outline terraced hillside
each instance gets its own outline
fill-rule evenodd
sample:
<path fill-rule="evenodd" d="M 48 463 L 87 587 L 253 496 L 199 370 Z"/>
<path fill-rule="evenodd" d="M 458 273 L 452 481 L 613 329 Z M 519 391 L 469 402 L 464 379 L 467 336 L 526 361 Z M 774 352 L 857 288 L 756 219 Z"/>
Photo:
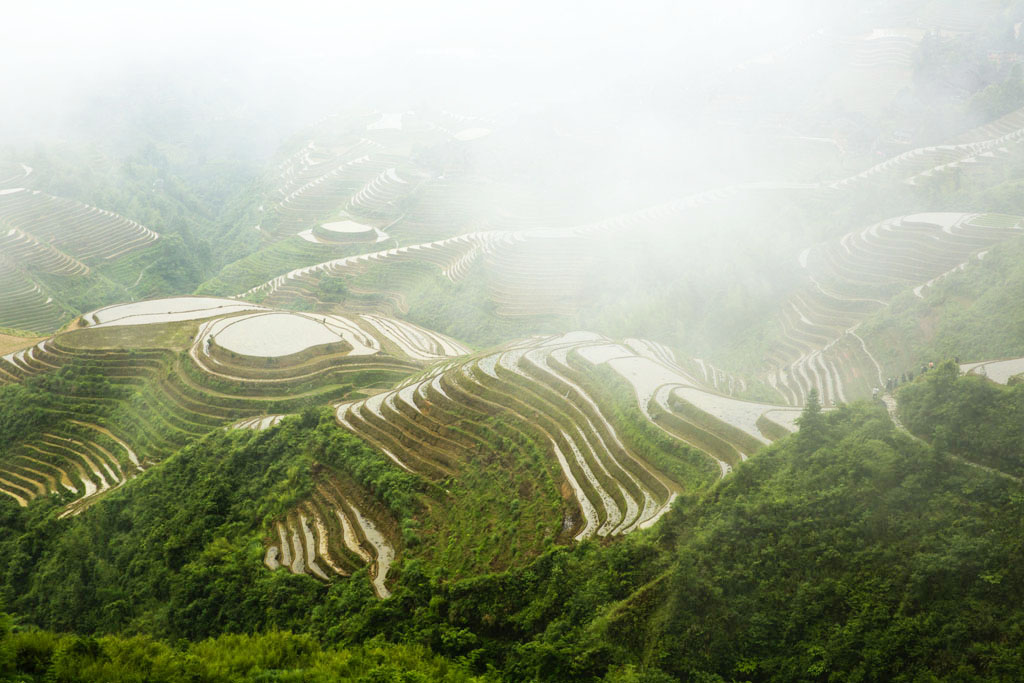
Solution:
<path fill-rule="evenodd" d="M 0 162 L 0 189 L 18 187 L 23 186 L 33 173 L 32 167 L 22 163 L 8 161 Z"/>
<path fill-rule="evenodd" d="M 317 221 L 328 218 L 331 213 L 343 207 L 355 193 L 393 166 L 397 159 L 380 154 L 380 148 L 371 141 L 359 139 L 338 150 L 322 149 L 311 141 L 298 157 L 288 160 L 278 175 L 279 187 L 275 190 L 274 201 L 266 211 L 266 217 L 259 228 L 274 237 L 284 237 L 312 228 Z"/>
<path fill-rule="evenodd" d="M 423 527 L 442 537 L 457 535 L 439 548 L 410 550 L 417 557 L 428 551 L 435 560 L 450 561 L 466 552 L 454 544 L 477 543 L 480 535 L 467 534 L 465 526 L 485 522 L 483 533 L 494 535 L 494 516 L 503 519 L 505 541 L 487 551 L 501 564 L 508 562 L 508 551 L 527 552 L 537 541 L 532 523 L 548 530 L 543 538 L 567 540 L 621 535 L 651 525 L 665 513 L 678 493 L 704 484 L 715 470 L 720 477 L 767 442 L 794 429 L 795 410 L 733 399 L 704 390 L 653 343 L 634 339 L 624 346 L 589 332 L 527 340 L 466 360 L 446 360 L 388 390 L 363 399 L 339 403 L 335 410 L 338 424 L 377 448 L 391 467 L 446 488 L 426 495 Z M 277 522 L 263 562 L 269 567 L 324 578 L 351 573 L 353 561 L 370 565 L 374 589 L 381 596 L 388 595 L 388 569 L 404 546 L 388 514 L 350 496 L 359 488 L 337 483 L 336 475 L 321 473 L 314 495 Z M 560 513 L 548 507 L 540 485 L 548 476 L 557 483 L 568 506 Z M 509 518 L 494 498 L 503 488 L 496 483 L 510 476 L 518 482 L 509 492 L 517 495 Z M 527 518 L 521 508 L 525 491 L 532 491 L 534 512 Z M 621 400 L 632 386 L 636 402 Z M 517 454 L 524 448 L 533 455 L 523 462 Z M 381 321 L 363 315 L 362 320 L 378 325 Z M 678 451 L 680 442 L 694 448 Z"/>
<path fill-rule="evenodd" d="M 275 306 L 330 313 L 352 309 L 413 317 L 432 325 L 447 324 L 433 311 L 414 309 L 426 300 L 473 296 L 477 310 L 486 310 L 487 339 L 515 337 L 514 329 L 533 331 L 568 328 L 588 321 L 579 318 L 581 310 L 598 305 L 596 295 L 607 271 L 623 269 L 616 243 L 653 245 L 671 230 L 687 230 L 699 212 L 773 195 L 811 201 L 849 202 L 897 183 L 913 187 L 948 173 L 990 168 L 1013 159 L 1024 132 L 1013 113 L 988 126 L 966 133 L 953 143 L 910 150 L 847 177 L 814 183 L 755 183 L 717 188 L 609 219 L 567 228 L 515 218 L 488 221 L 505 229 L 469 232 L 457 236 L 377 250 L 369 246 L 356 253 L 297 267 L 244 291 L 238 297 Z M 810 249 L 802 255 L 808 284 L 787 295 L 776 337 L 764 360 L 772 369 L 761 379 L 685 361 L 690 372 L 718 390 L 734 395 L 777 396 L 791 405 L 800 405 L 813 386 L 828 405 L 870 394 L 871 388 L 884 382 L 882 370 L 856 332 L 856 324 L 908 284 L 920 296 L 937 277 L 963 264 L 973 251 L 983 258 L 985 247 L 1015 233 L 997 217 L 976 217 L 939 229 L 911 225 L 914 219 L 895 219 L 849 235 L 838 243 L 839 253 Z M 895 40 L 896 47 L 881 49 L 880 60 L 892 51 L 904 67 L 908 37 L 897 31 L 873 36 L 879 46 Z M 400 237 L 402 225 L 416 225 L 420 208 L 430 216 L 430 196 L 419 194 L 393 229 Z M 373 130 L 410 131 L 415 117 L 407 114 L 378 120 Z M 866 291 L 879 279 L 871 269 L 885 262 L 893 278 L 885 292 Z M 833 283 L 829 270 L 836 270 L 839 281 Z M 912 257 L 907 253 L 920 247 L 921 253 Z M 308 231 L 314 239 L 321 226 Z"/>
<path fill-rule="evenodd" d="M 270 570 L 285 569 L 295 574 L 307 574 L 325 581 L 337 576 L 347 577 L 364 565 L 369 566 L 372 585 L 377 595 L 385 599 L 391 594 L 387 586 L 389 568 L 395 559 L 394 520 L 381 521 L 365 502 L 354 500 L 352 491 L 359 488 L 341 483 L 337 476 L 321 470 L 315 483 L 314 495 L 274 524 L 276 535 L 266 548 L 264 563 Z"/>
<path fill-rule="evenodd" d="M 512 566 L 558 543 L 617 537 L 655 524 L 680 496 L 725 476 L 766 445 L 796 430 L 796 415 L 814 391 L 828 407 L 870 394 L 886 372 L 858 331 L 860 324 L 901 294 L 927 298 L 934 284 L 1021 232 L 1021 219 L 1000 214 L 924 213 L 889 219 L 804 249 L 833 228 L 807 223 L 832 217 L 829 206 L 861 202 L 895 185 L 908 203 L 919 201 L 944 174 L 1010 168 L 1019 155 L 1024 128 L 1018 112 L 940 145 L 911 149 L 848 175 L 814 174 L 815 182 L 746 182 L 701 190 L 601 219 L 580 221 L 572 200 L 551 195 L 484 154 L 474 159 L 472 150 L 500 143 L 498 123 L 448 114 L 404 112 L 336 117 L 320 123 L 272 170 L 249 211 L 261 219 L 235 228 L 260 245 L 188 296 L 105 306 L 78 317 L 53 294 L 65 283 L 95 276 L 117 260 L 139 257 L 160 236 L 124 217 L 22 187 L 0 191 L 0 291 L 0 326 L 62 333 L 1 357 L 0 381 L 54 394 L 42 425 L 0 450 L 0 491 L 24 507 L 40 497 L 60 497 L 63 516 L 75 516 L 181 448 L 218 429 L 287 430 L 288 415 L 330 405 L 338 432 L 349 431 L 375 450 L 359 467 L 334 462 L 323 448 L 308 473 L 312 491 L 276 510 L 262 552 L 266 569 L 329 581 L 367 569 L 376 595 L 388 597 L 402 559 L 427 559 L 457 574 Z M 762 358 L 730 365 L 713 350 L 690 358 L 673 333 L 700 322 L 698 305 L 657 311 L 672 296 L 736 303 L 750 281 L 780 295 L 733 327 L 735 335 L 769 332 L 749 344 Z M 900 29 L 850 40 L 847 70 L 905 81 L 921 31 Z M 666 292 L 630 301 L 655 253 L 672 266 L 661 273 Z M 388 475 L 403 477 L 413 512 L 398 513 L 382 492 Z M 590 327 L 609 303 L 626 334 L 563 331 Z M 717 263 L 740 250 L 755 251 L 750 274 Z M 1006 382 L 1019 366 L 1009 361 L 981 365 Z M 3 167 L 0 183 L 21 183 L 32 170 Z M 479 353 L 452 337 L 494 347 Z M 800 269 L 791 282 L 778 273 L 796 263 Z"/>
<path fill-rule="evenodd" d="M 253 42 L 268 58 L 259 79 L 221 79 L 215 58 L 198 77 L 111 85 L 80 108 L 39 117 L 53 141 L 14 140 L 0 155 L 0 668 L 26 680 L 132 679 L 257 678 L 520 680 L 1017 680 L 1024 669 L 1021 546 L 1024 384 L 1024 1 L 899 0 L 873 3 L 797 3 L 736 24 L 727 7 L 688 14 L 657 6 L 590 15 L 559 42 L 483 10 L 457 19 L 488 24 L 438 51 L 423 41 L 380 43 L 372 69 L 330 67 L 394 21 L 457 24 L 428 12 L 367 23 L 366 7 L 312 27 L 246 20 L 234 39 L 280 33 L 288 59 L 273 61 L 274 40 Z M 341 101 L 352 108 L 289 132 L 281 127 Z M 470 116 L 439 109 L 441 98 L 490 113 Z"/>
<path fill-rule="evenodd" d="M 190 440 L 230 423 L 259 422 L 267 428 L 278 415 L 364 391 L 387 386 L 419 368 L 424 361 L 465 352 L 456 342 L 405 323 L 382 318 L 355 321 L 338 316 L 314 317 L 276 311 L 223 299 L 184 297 L 108 307 L 82 317 L 83 326 L 0 357 L 0 382 L 9 383 L 35 378 L 63 392 L 49 410 L 50 426 L 44 433 L 4 447 L 0 489 L 23 505 L 37 496 L 59 493 L 69 499 L 68 514 L 82 510 L 85 501 L 119 486 L 141 466 L 156 463 Z M 46 463 L 34 467 L 14 458 L 27 455 Z"/>
<path fill-rule="evenodd" d="M 918 28 L 878 28 L 864 35 L 853 38 L 842 38 L 837 41 L 836 50 L 843 58 L 837 69 L 831 74 L 826 88 L 829 96 L 840 98 L 853 110 L 861 112 L 873 112 L 890 101 L 903 88 L 911 82 L 913 60 L 924 31 Z"/>
<path fill-rule="evenodd" d="M 982 174 L 1012 167 L 1024 135 L 1012 115 L 944 144 L 909 150 L 843 177 L 808 183 L 764 182 L 728 186 L 705 191 L 605 220 L 558 228 L 560 208 L 532 199 L 531 191 L 505 184 L 485 167 L 459 174 L 446 145 L 472 143 L 459 137 L 464 131 L 478 131 L 482 140 L 498 124 L 449 115 L 407 112 L 330 118 L 314 128 L 307 142 L 277 167 L 263 207 L 266 218 L 255 232 L 264 238 L 264 248 L 230 266 L 199 289 L 200 293 L 241 296 L 279 307 L 326 312 L 355 310 L 405 316 L 419 299 L 457 296 L 468 290 L 491 311 L 486 327 L 504 331 L 486 335 L 485 343 L 515 337 L 515 328 L 530 332 L 591 325 L 576 312 L 593 304 L 603 271 L 622 269 L 613 248 L 600 247 L 603 236 L 630 242 L 659 239 L 658 231 L 686 232 L 695 221 L 695 211 L 726 208 L 768 196 L 784 197 L 791 205 L 861 202 L 895 184 L 923 193 L 949 174 Z M 907 53 L 920 37 L 920 30 L 885 30 L 855 41 L 854 51 L 869 69 L 875 61 L 896 60 L 905 70 Z M 360 169 L 372 160 L 381 162 L 354 182 L 348 174 L 357 160 Z M 446 280 L 470 283 L 459 291 L 430 274 L 435 262 Z M 432 327 L 445 324 L 434 316 L 412 312 L 414 318 Z M 428 151 L 416 156 L 409 153 L 415 143 Z M 752 395 L 766 396 L 774 390 L 758 388 Z M 854 388 L 853 396 L 871 387 Z M 760 382 L 747 376 L 742 383 Z M 308 200 L 308 210 L 296 208 Z"/>
<path fill-rule="evenodd" d="M 499 244 L 513 240 L 516 236 L 495 232 L 467 233 L 466 234 L 443 240 L 371 252 L 322 262 L 306 267 L 295 269 L 252 288 L 236 297 L 290 305 L 300 300 L 305 300 L 314 306 L 331 304 L 330 300 L 322 301 L 314 294 L 320 288 L 320 279 L 364 272 L 367 266 L 389 265 L 395 263 L 424 263 L 437 267 L 444 276 L 453 281 L 461 277 L 476 259 Z M 396 283 L 394 291 L 401 291 L 401 283 Z"/>
<path fill-rule="evenodd" d="M 54 495 L 75 498 L 63 510 L 61 517 L 78 514 L 104 494 L 120 486 L 144 470 L 136 454 L 127 444 L 104 428 L 94 424 L 68 419 L 66 423 L 29 441 L 19 444 L 7 454 L 0 479 L 4 492 L 23 506 L 38 496 Z"/>
<path fill-rule="evenodd" d="M 319 264 L 325 261 L 358 254 L 374 247 L 361 242 L 351 243 L 332 241 L 323 241 L 316 237 L 311 228 L 307 240 L 305 233 L 285 238 L 268 244 L 251 254 L 226 266 L 212 279 L 202 284 L 195 293 L 219 296 L 227 296 L 259 285 L 274 277 L 297 268 Z"/>
<path fill-rule="evenodd" d="M 108 262 L 133 250 L 141 248 L 158 239 L 159 235 L 136 222 L 114 213 L 78 202 L 27 189 L 10 189 L 0 194 L 0 224 L 29 235 L 36 241 L 53 247 L 80 261 L 96 264 Z"/>
<path fill-rule="evenodd" d="M 396 240 L 395 245 L 442 239 L 485 224 L 500 193 L 490 179 L 456 172 L 463 156 L 458 150 L 489 134 L 488 124 L 472 118 L 434 112 L 428 115 L 413 112 L 388 114 L 356 112 L 325 118 L 303 133 L 302 142 L 289 144 L 290 153 L 280 160 L 264 180 L 257 224 L 239 234 L 244 241 L 256 240 L 260 248 L 229 267 L 201 287 L 198 292 L 224 295 L 247 289 L 281 273 L 340 257 L 363 253 L 369 243 Z"/>
<path fill-rule="evenodd" d="M 485 122 L 449 114 L 425 115 L 410 112 L 403 114 L 359 114 L 331 117 L 322 121 L 309 132 L 310 139 L 279 163 L 268 182 L 270 186 L 263 208 L 264 216 L 258 228 L 265 237 L 274 240 L 301 233 L 309 240 L 317 227 L 345 215 L 380 229 L 405 217 L 407 205 L 421 201 L 424 209 L 430 205 L 437 209 L 450 198 L 449 184 L 430 185 L 424 202 L 418 198 L 422 187 L 434 174 L 418 165 L 412 157 L 415 149 L 467 143 L 486 136 L 490 131 Z M 424 210 L 417 220 L 420 229 L 431 222 L 436 237 L 438 229 L 447 236 L 451 230 L 440 223 L 432 223 Z"/>
<path fill-rule="evenodd" d="M 133 221 L 108 211 L 25 188 L 0 189 L 0 293 L 0 326 L 40 333 L 51 333 L 70 320 L 84 302 L 97 303 L 128 296 L 127 291 L 100 272 L 112 272 L 122 263 L 144 252 L 159 237 L 156 233 Z"/>
<path fill-rule="evenodd" d="M 5 447 L 0 462 L 0 491 L 23 506 L 40 497 L 60 496 L 65 516 L 76 515 L 185 444 L 219 427 L 270 429 L 287 413 L 337 400 L 337 423 L 379 449 L 381 464 L 425 482 L 421 499 L 423 533 L 453 536 L 450 543 L 408 550 L 392 514 L 350 476 L 328 465 L 315 473 L 315 494 L 278 519 L 266 548 L 266 566 L 326 579 L 348 575 L 367 564 L 378 596 L 389 595 L 389 568 L 401 552 L 463 558 L 467 547 L 498 531 L 466 528 L 467 520 L 503 519 L 502 541 L 478 560 L 503 565 L 534 554 L 549 542 L 619 535 L 651 525 L 667 511 L 677 493 L 701 486 L 790 429 L 797 411 L 733 399 L 706 389 L 660 345 L 635 338 L 620 346 L 601 336 L 583 333 L 526 340 L 480 356 L 446 336 L 379 314 L 294 313 L 232 299 L 181 297 L 107 307 L 88 314 L 71 330 L 0 358 L 1 379 L 59 391 L 42 428 Z M 495 512 L 494 482 L 504 479 L 522 507 Z M 624 400 L 632 386 L 636 401 Z"/>
<path fill-rule="evenodd" d="M 8 328 L 30 331 L 48 331 L 56 329 L 68 318 L 62 307 L 35 282 L 13 261 L 0 252 L 0 289 L 3 293 L 0 303 L 0 326 Z"/>
<path fill-rule="evenodd" d="M 510 415 L 519 423 L 518 429 L 534 430 L 553 456 L 576 501 L 578 513 L 570 525 L 574 539 L 621 534 L 650 525 L 666 512 L 681 485 L 668 474 L 672 467 L 646 461 L 627 445 L 587 386 L 595 384 L 594 368 L 607 364 L 627 386 L 632 384 L 641 413 L 668 433 L 706 451 L 724 474 L 731 466 L 769 440 L 756 424 L 765 413 L 781 421 L 780 430 L 792 429 L 793 411 L 730 399 L 698 389 L 692 379 L 654 359 L 638 355 L 597 335 L 578 333 L 521 342 L 465 362 L 449 362 L 390 391 L 360 401 L 343 403 L 336 408 L 339 423 L 379 448 L 400 468 L 437 480 L 453 475 L 470 452 L 485 452 L 490 446 L 469 425 L 495 414 Z M 671 397 L 686 402 L 690 409 L 669 402 Z"/>
<path fill-rule="evenodd" d="M 530 231 L 470 233 L 456 238 L 342 258 L 291 271 L 246 292 L 242 298 L 274 305 L 328 312 L 362 304 L 366 311 L 408 312 L 408 301 L 424 286 L 448 288 L 470 276 L 475 285 L 482 286 L 497 318 L 550 316 L 568 320 L 589 300 L 597 275 L 608 264 L 609 252 L 597 237 L 607 235 L 616 239 L 635 238 L 656 227 L 682 220 L 694 207 L 735 193 L 706 194 L 618 218 L 571 229 L 539 229 Z M 764 380 L 787 404 L 800 405 L 813 386 L 828 405 L 871 394 L 871 388 L 884 383 L 882 370 L 856 332 L 857 324 L 906 287 L 921 297 L 936 280 L 975 256 L 982 259 L 989 247 L 1020 232 L 1016 218 L 971 214 L 922 214 L 889 220 L 846 235 L 832 243 L 806 249 L 798 258 L 806 284 L 790 296 L 779 317 L 779 339 L 766 353 L 771 370 Z M 694 360 L 689 372 L 720 391 L 731 394 L 747 392 L 747 380 Z"/>
<path fill-rule="evenodd" d="M 787 301 L 779 316 L 780 339 L 769 352 L 768 359 L 773 366 L 767 381 L 791 404 L 800 405 L 813 387 L 826 403 L 844 402 L 850 397 L 867 395 L 871 387 L 884 386 L 883 370 L 857 332 L 859 323 L 886 305 L 895 294 L 911 288 L 915 296 L 924 297 L 935 282 L 952 272 L 964 269 L 972 259 L 983 259 L 990 247 L 1022 233 L 1020 218 L 1003 215 L 951 214 L 920 214 L 892 219 L 846 235 L 837 240 L 805 249 L 798 259 L 807 284 Z"/>
<path fill-rule="evenodd" d="M 330 310 L 331 296 L 321 296 L 323 278 L 364 274 L 366 266 L 403 261 L 436 261 L 450 279 L 462 277 L 476 265 L 489 299 L 502 316 L 565 316 L 585 305 L 594 271 L 614 266 L 594 259 L 599 236 L 606 235 L 621 239 L 647 239 L 654 229 L 680 229 L 703 207 L 724 207 L 757 197 L 776 195 L 803 201 L 844 201 L 895 183 L 918 184 L 947 172 L 988 168 L 1013 158 L 1013 151 L 1024 137 L 1024 129 L 1014 127 L 1010 116 L 1005 124 L 977 135 L 1000 134 L 968 142 L 914 149 L 843 178 L 815 183 L 756 183 L 718 188 L 600 221 L 559 229 L 543 220 L 493 217 L 488 223 L 500 229 L 473 232 L 376 251 L 367 246 L 343 257 L 313 261 L 318 255 L 308 247 L 280 258 L 259 256 L 266 264 L 237 265 L 245 279 L 233 278 L 234 282 L 249 284 L 259 273 L 291 264 L 298 266 L 259 285 L 248 287 L 243 296 L 269 296 L 273 305 Z M 420 193 L 395 226 L 386 228 L 400 239 L 424 235 L 421 222 L 429 222 L 434 211 L 432 195 Z M 304 231 L 308 241 L 333 248 L 321 223 Z M 387 288 L 392 291 L 385 298 L 407 300 L 410 292 L 402 290 L 401 277 L 389 276 Z M 447 206 L 449 220 L 460 222 L 459 216 L 474 215 L 472 203 Z M 227 294 L 227 281 L 203 290 Z M 376 181 L 400 184 L 384 173 Z M 366 291 L 366 277 L 354 289 Z M 380 232 L 371 218 L 364 225 Z M 433 181 L 426 181 L 424 188 L 434 188 Z"/>
<path fill-rule="evenodd" d="M 692 211 L 701 207 L 734 201 L 747 192 L 760 193 L 772 188 L 758 186 L 736 187 L 699 193 L 674 201 L 596 222 L 565 228 L 540 227 L 527 230 L 495 230 L 471 232 L 445 239 L 364 253 L 294 269 L 235 296 L 280 306 L 330 310 L 333 304 L 330 288 L 323 284 L 334 278 L 352 278 L 352 288 L 363 292 L 368 287 L 376 287 L 380 293 L 402 301 L 409 296 L 416 285 L 405 281 L 401 274 L 406 270 L 401 264 L 428 266 L 451 282 L 459 281 L 475 269 L 481 271 L 488 298 L 502 316 L 539 316 L 562 315 L 580 306 L 580 297 L 590 287 L 587 278 L 593 257 L 603 253 L 600 237 L 608 235 L 623 239 L 639 239 L 647 230 L 678 224 Z M 384 277 L 371 272 L 397 266 Z M 806 189 L 783 184 L 778 189 L 784 191 Z"/>

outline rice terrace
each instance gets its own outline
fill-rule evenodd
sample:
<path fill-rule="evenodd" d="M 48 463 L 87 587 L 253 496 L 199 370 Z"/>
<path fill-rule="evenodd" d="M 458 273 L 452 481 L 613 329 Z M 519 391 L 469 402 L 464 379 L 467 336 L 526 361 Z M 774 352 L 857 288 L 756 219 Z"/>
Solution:
<path fill-rule="evenodd" d="M 631 9 L 600 1 L 585 12 L 536 5 L 462 11 L 447 2 L 379 8 L 254 7 L 243 20 L 196 7 L 130 11 L 106 0 L 92 14 L 64 5 L 51 35 L 40 33 L 41 9 L 18 8 L 6 34 L 7 87 L 26 101 L 0 108 L 0 680 L 698 681 L 1013 681 L 1024 675 L 1024 515 L 1024 2 L 984 1 L 640 3 Z"/>

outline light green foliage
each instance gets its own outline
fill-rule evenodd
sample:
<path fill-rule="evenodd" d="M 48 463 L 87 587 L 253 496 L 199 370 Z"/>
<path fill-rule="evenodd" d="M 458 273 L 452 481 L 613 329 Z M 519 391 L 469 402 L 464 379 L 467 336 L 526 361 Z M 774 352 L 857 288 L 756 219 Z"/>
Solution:
<path fill-rule="evenodd" d="M 372 463 L 381 458 L 327 419 L 319 429 L 315 412 L 311 422 L 295 418 L 268 432 L 218 431 L 181 451 L 153 473 L 110 495 L 105 504 L 74 519 L 58 537 L 43 545 L 30 541 L 53 533 L 52 502 L 40 503 L 27 510 L 7 510 L 0 545 L 8 545 L 10 563 L 3 562 L 0 571 L 11 606 L 21 612 L 32 611 L 37 624 L 83 632 L 129 630 L 178 637 L 203 637 L 224 631 L 247 631 L 271 627 L 299 627 L 324 587 L 316 581 L 282 572 L 268 573 L 262 565 L 262 539 L 269 524 L 311 494 L 311 463 L 321 460 L 347 471 L 399 514 L 408 514 L 414 504 L 410 496 L 416 485 L 410 476 Z"/>
<path fill-rule="evenodd" d="M 373 248 L 373 245 L 356 245 L 334 246 L 311 243 L 297 236 L 293 236 L 286 239 L 271 243 L 222 268 L 215 276 L 199 285 L 194 293 L 204 295 L 226 296 L 238 294 L 296 268 L 313 265 L 345 256 L 360 253 Z M 251 228 L 250 243 L 259 245 L 262 239 L 261 234 Z"/>
<path fill-rule="evenodd" d="M 892 305 L 866 321 L 859 331 L 881 363 L 886 374 L 900 374 L 908 370 L 919 371 L 921 364 L 945 358 L 959 357 L 962 362 L 1024 356 L 1024 239 L 1018 238 L 993 248 L 984 260 L 971 262 L 964 271 L 951 274 L 924 291 L 923 299 L 906 292 L 893 300 Z"/>
<path fill-rule="evenodd" d="M 147 636 L 86 638 L 36 631 L 6 632 L 0 633 L 0 652 L 10 653 L 8 659 L 0 663 L 3 680 L 44 680 L 59 683 L 95 683 L 103 681 L 117 681 L 125 683 L 180 683 L 197 680 L 228 683 L 239 681 L 284 681 L 323 683 L 347 681 L 365 683 L 425 683 L 429 682 L 466 683 L 482 680 L 471 675 L 461 666 L 437 656 L 420 646 L 370 642 L 364 645 L 345 648 L 323 648 L 308 636 L 277 631 L 256 635 L 227 635 L 177 647 Z"/>
<path fill-rule="evenodd" d="M 930 441 L 940 451 L 953 454 L 1017 477 L 1024 475 L 1024 384 L 1003 387 L 979 376 L 959 376 L 959 368 L 949 360 L 900 390 L 900 414 L 908 429 Z"/>

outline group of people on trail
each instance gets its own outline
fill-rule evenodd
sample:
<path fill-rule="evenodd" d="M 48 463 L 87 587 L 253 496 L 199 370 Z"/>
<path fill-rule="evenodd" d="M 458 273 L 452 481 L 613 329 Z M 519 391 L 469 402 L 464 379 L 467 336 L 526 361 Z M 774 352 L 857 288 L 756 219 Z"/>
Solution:
<path fill-rule="evenodd" d="M 913 380 L 914 376 L 913 371 L 903 372 L 900 376 L 893 376 L 886 379 L 884 391 L 885 394 L 890 394 L 900 385 Z M 878 398 L 880 390 L 877 386 L 872 389 L 872 395 L 874 399 Z M 927 366 L 923 366 L 922 373 L 927 371 Z"/>
<path fill-rule="evenodd" d="M 896 388 L 902 384 L 912 381 L 915 376 L 914 371 L 910 370 L 898 376 L 889 377 L 885 383 L 884 394 L 891 394 Z M 927 364 L 922 364 L 919 375 L 922 375 L 935 368 L 935 362 L 930 360 Z M 879 399 L 880 387 L 873 387 L 872 394 L 873 399 Z M 960 360 L 958 356 L 953 359 L 959 365 Z"/>

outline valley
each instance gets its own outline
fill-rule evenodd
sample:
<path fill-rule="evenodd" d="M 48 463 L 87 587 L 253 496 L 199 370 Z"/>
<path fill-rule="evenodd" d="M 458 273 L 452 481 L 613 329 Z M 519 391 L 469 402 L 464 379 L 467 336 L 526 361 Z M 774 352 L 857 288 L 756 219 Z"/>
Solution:
<path fill-rule="evenodd" d="M 90 104 L 57 135 L 3 141 L 0 161 L 0 679 L 25 680 L 591 680 L 595 681 L 1016 680 L 1024 666 L 1017 635 L 1024 626 L 1020 484 L 1024 478 L 1024 51 L 1020 3 L 907 0 L 881 7 L 795 7 L 780 35 L 712 22 L 722 41 L 652 39 L 635 85 L 612 65 L 552 94 L 430 92 L 428 76 L 401 96 L 379 84 L 339 96 L 290 73 L 271 103 L 229 95 L 244 84 L 168 84 L 166 93 L 126 90 L 124 111 Z M 446 59 L 504 70 L 517 62 L 491 45 L 471 59 L 423 49 L 405 56 L 410 75 Z"/>

